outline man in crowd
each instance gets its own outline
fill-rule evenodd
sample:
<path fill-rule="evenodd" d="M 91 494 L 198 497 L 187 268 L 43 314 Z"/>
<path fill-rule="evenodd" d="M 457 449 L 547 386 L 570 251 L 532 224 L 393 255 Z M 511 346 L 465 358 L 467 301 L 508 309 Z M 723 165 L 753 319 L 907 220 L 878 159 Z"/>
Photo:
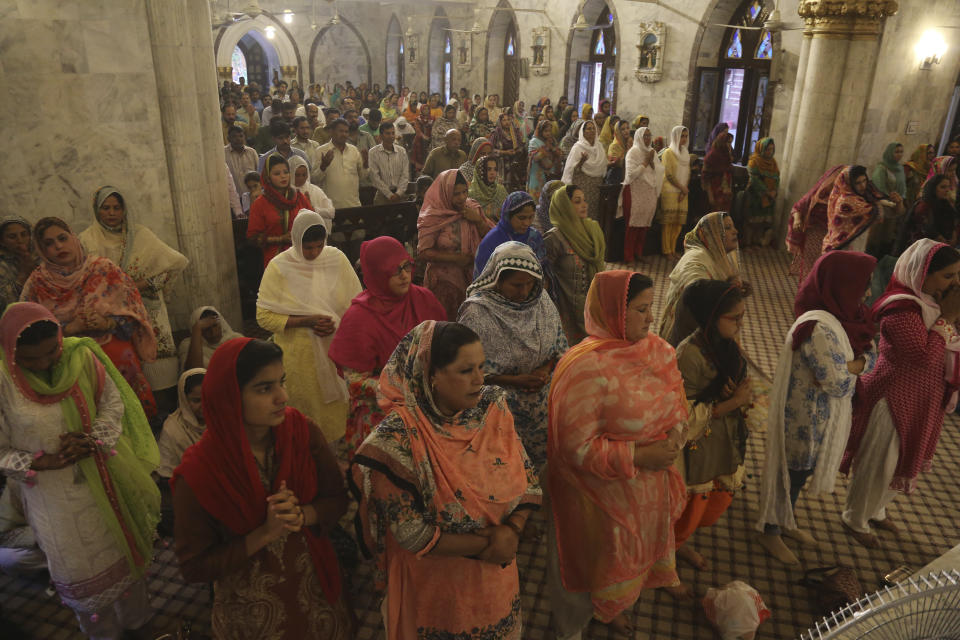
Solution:
<path fill-rule="evenodd" d="M 466 161 L 466 153 L 460 149 L 461 135 L 457 129 L 449 129 L 444 136 L 444 145 L 433 149 L 428 155 L 421 173 L 435 179 L 441 173 L 449 169 L 457 169 Z"/>
<path fill-rule="evenodd" d="M 382 120 L 382 114 L 379 109 L 370 109 L 367 115 L 367 122 L 359 127 L 360 131 L 370 134 L 374 139 L 376 143 L 381 143 L 379 130 Z"/>
<path fill-rule="evenodd" d="M 328 108 L 324 110 L 325 123 L 324 126 L 315 129 L 312 138 L 321 145 L 323 145 L 330 141 L 331 137 L 330 130 L 330 126 L 333 121 L 340 118 L 340 111 L 335 108 Z"/>
<path fill-rule="evenodd" d="M 257 151 L 253 148 L 246 145 L 246 139 L 242 128 L 235 125 L 228 130 L 228 143 L 224 148 L 225 160 L 233 178 L 237 190 L 239 194 L 245 190 L 243 180 L 247 172 L 257 170 L 259 162 Z"/>
<path fill-rule="evenodd" d="M 384 123 L 379 129 L 382 142 L 370 149 L 368 158 L 370 183 L 377 189 L 374 204 L 386 204 L 404 200 L 409 177 L 409 165 L 406 151 L 400 146 L 395 144 L 396 134 L 394 123 Z"/>
<path fill-rule="evenodd" d="M 334 204 L 337 209 L 360 206 L 359 191 L 360 180 L 365 173 L 363 159 L 357 148 L 348 143 L 349 125 L 345 119 L 338 119 L 329 121 L 330 141 L 320 147 L 321 161 L 317 171 L 319 185 Z"/>
<path fill-rule="evenodd" d="M 230 127 L 236 125 L 242 127 L 247 137 L 251 139 L 255 136 L 258 126 L 255 121 L 246 123 L 237 121 L 237 110 L 235 105 L 231 102 L 225 102 L 221 108 L 222 119 L 221 122 L 222 127 L 223 143 L 227 145 L 228 139 L 228 131 Z"/>
<path fill-rule="evenodd" d="M 259 128 L 261 122 L 260 115 L 257 111 L 252 102 L 249 92 L 243 92 L 240 96 L 240 107 L 238 111 L 237 119 L 246 123 L 255 122 Z"/>
<path fill-rule="evenodd" d="M 309 164 L 310 160 L 303 151 L 292 147 L 290 143 L 291 135 L 291 131 L 289 126 L 286 122 L 280 121 L 273 121 L 270 125 L 270 133 L 275 146 L 262 154 L 259 160 L 257 171 L 262 174 L 263 167 L 267 157 L 272 153 L 277 152 L 287 159 L 292 155 L 299 155 Z"/>
<path fill-rule="evenodd" d="M 299 116 L 294 119 L 293 126 L 293 132 L 296 138 L 291 142 L 291 146 L 304 152 L 308 159 L 309 166 L 314 182 L 316 181 L 315 172 L 320 163 L 319 143 L 310 138 L 313 130 L 307 118 L 302 116 Z"/>
<path fill-rule="evenodd" d="M 307 103 L 305 108 L 308 121 L 311 127 L 311 137 L 318 127 L 323 128 L 326 123 L 325 117 L 319 106 L 314 103 Z"/>

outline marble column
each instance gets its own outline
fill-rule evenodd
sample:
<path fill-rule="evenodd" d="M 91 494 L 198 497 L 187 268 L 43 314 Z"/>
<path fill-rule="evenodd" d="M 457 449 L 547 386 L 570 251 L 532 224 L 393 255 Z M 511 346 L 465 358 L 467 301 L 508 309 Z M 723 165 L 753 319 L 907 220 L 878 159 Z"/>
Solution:
<path fill-rule="evenodd" d="M 186 304 L 191 309 L 201 305 L 214 305 L 236 326 L 240 326 L 239 291 L 237 280 L 222 138 L 220 130 L 216 75 L 208 3 L 204 0 L 147 0 L 146 11 L 172 199 L 181 251 L 191 260 L 191 266 L 184 275 Z"/>
<path fill-rule="evenodd" d="M 800 0 L 798 14 L 805 19 L 804 42 L 802 46 L 797 82 L 781 167 L 783 172 L 779 197 L 780 218 L 785 221 L 792 205 L 808 191 L 829 166 L 853 161 L 870 92 L 885 18 L 896 13 L 898 6 L 895 0 L 862 0 L 853 3 L 842 0 Z"/>

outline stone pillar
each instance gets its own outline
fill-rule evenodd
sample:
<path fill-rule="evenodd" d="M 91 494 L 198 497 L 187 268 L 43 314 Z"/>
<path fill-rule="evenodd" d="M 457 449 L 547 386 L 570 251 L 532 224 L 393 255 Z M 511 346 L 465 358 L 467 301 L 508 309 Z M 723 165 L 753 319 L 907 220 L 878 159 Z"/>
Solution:
<path fill-rule="evenodd" d="M 201 305 L 214 305 L 236 326 L 240 326 L 239 289 L 237 280 L 222 138 L 220 127 L 215 66 L 208 3 L 204 0 L 147 0 L 146 9 L 166 157 L 180 249 L 192 262 L 184 275 L 186 304 L 179 307 L 191 309 Z"/>
<path fill-rule="evenodd" d="M 896 13 L 899 4 L 894 0 L 860 0 L 856 2 L 841 0 L 799 0 L 798 13 L 806 22 L 796 88 L 782 162 L 783 175 L 779 197 L 780 219 L 785 220 L 792 205 L 809 189 L 830 165 L 853 162 L 872 82 L 885 18 Z"/>
<path fill-rule="evenodd" d="M 227 80 L 232 80 L 232 66 L 217 66 L 216 69 L 218 79 L 221 83 Z"/>

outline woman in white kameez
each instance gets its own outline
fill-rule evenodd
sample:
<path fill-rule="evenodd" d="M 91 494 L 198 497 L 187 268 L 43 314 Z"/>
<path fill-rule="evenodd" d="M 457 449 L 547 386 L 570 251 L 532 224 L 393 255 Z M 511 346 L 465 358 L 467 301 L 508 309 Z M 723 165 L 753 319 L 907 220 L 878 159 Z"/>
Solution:
<path fill-rule="evenodd" d="M 275 342 L 283 348 L 290 405 L 318 424 L 329 442 L 335 442 L 345 435 L 349 396 L 346 384 L 327 354 L 337 327 L 353 298 L 361 292 L 361 284 L 349 260 L 338 248 L 324 246 L 329 233 L 329 222 L 317 212 L 301 209 L 295 220 L 291 232 L 293 246 L 270 260 L 262 279 L 257 302 L 257 322 L 264 329 L 273 333 Z"/>
<path fill-rule="evenodd" d="M 633 145 L 627 152 L 625 158 L 625 176 L 619 204 L 618 217 L 625 218 L 624 263 L 630 263 L 642 257 L 646 235 L 654 218 L 664 179 L 665 169 L 655 150 L 651 146 L 652 134 L 647 127 L 640 127 L 635 132 Z"/>
<path fill-rule="evenodd" d="M 36 303 L 18 303 L 10 306 L 0 320 L 0 343 L 3 360 L 0 369 L 0 471 L 22 482 L 25 511 L 30 527 L 47 559 L 52 582 L 64 604 L 74 610 L 83 633 L 93 639 L 119 638 L 125 630 L 140 628 L 152 615 L 145 578 L 152 556 L 152 544 L 159 515 L 159 493 L 149 474 L 159 460 L 158 450 L 138 399 L 100 347 L 90 338 L 64 338 L 59 324 L 50 311 Z"/>
<path fill-rule="evenodd" d="M 78 236 L 87 254 L 108 258 L 132 278 L 138 289 L 156 335 L 157 345 L 157 361 L 143 363 L 144 373 L 151 388 L 154 392 L 175 387 L 179 376 L 179 370 L 175 343 L 165 301 L 170 292 L 170 285 L 189 263 L 187 258 L 163 242 L 149 229 L 141 224 L 135 224 L 126 198 L 113 186 L 103 186 L 95 192 L 93 206 L 94 222 Z"/>

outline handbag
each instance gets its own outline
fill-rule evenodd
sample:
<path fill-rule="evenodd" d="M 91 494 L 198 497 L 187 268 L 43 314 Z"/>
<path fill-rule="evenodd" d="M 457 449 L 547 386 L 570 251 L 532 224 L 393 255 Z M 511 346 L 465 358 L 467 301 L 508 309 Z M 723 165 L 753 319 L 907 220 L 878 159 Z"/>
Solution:
<path fill-rule="evenodd" d="M 859 599 L 864 592 L 853 568 L 840 565 L 835 565 L 809 569 L 799 583 L 815 590 L 814 603 L 821 614 L 827 615 Z"/>

